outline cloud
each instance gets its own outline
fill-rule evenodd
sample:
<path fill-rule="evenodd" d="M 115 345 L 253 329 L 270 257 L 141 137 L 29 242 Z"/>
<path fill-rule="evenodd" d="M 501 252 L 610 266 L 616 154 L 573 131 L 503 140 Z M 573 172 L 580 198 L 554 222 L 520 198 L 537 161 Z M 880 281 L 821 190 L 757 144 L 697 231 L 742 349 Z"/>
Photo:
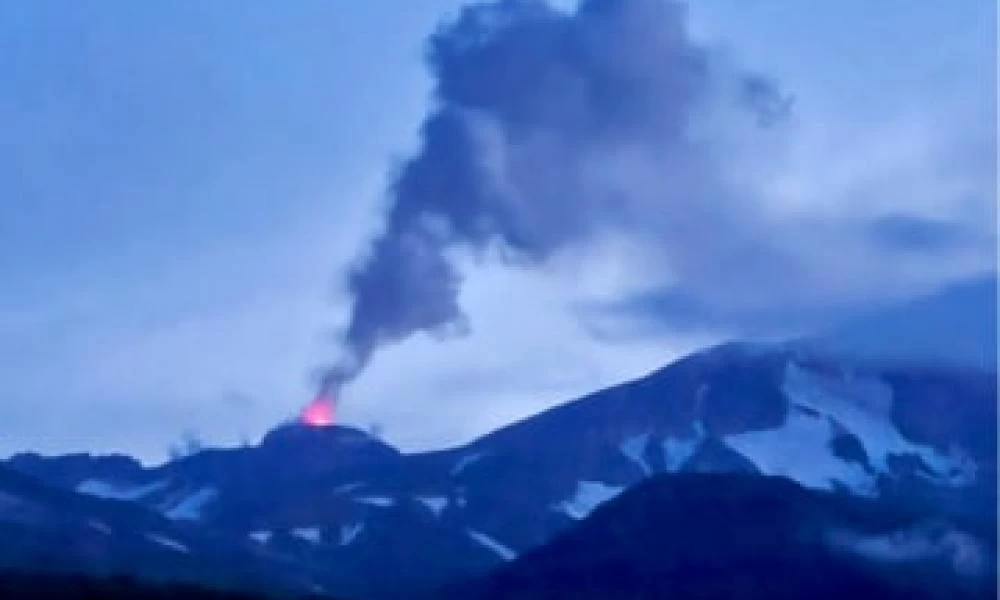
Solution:
<path fill-rule="evenodd" d="M 995 36 L 982 17 L 991 22 L 996 13 L 979 3 L 924 7 L 915 13 L 888 5 L 857 20 L 864 3 L 783 8 L 780 20 L 766 4 L 712 0 L 692 4 L 693 34 L 704 40 L 708 31 L 733 54 L 754 65 L 765 65 L 795 97 L 794 113 L 766 136 L 746 134 L 715 114 L 712 123 L 728 177 L 737 182 L 754 218 L 739 221 L 744 233 L 767 244 L 748 244 L 729 254 L 731 269 L 714 259 L 704 264 L 721 277 L 662 277 L 673 266 L 672 255 L 650 242 L 632 274 L 633 284 L 617 297 L 581 302 L 578 313 L 590 329 L 605 339 L 634 339 L 706 328 L 726 337 L 776 337 L 819 329 L 877 308 L 918 297 L 993 269 L 997 236 L 996 203 Z M 730 232 L 710 223 L 698 230 L 709 245 Z M 848 47 L 840 48 L 845 28 L 855 32 Z M 941 41 L 931 51 L 922 41 L 933 38 Z"/>
<path fill-rule="evenodd" d="M 928 562 L 941 564 L 958 576 L 974 578 L 986 575 L 992 562 L 989 550 L 975 537 L 939 523 L 923 523 L 913 527 L 879 535 L 864 535 L 849 530 L 832 530 L 826 533 L 826 543 L 836 550 L 848 553 L 867 560 L 887 564 L 917 564 L 926 568 Z"/>
<path fill-rule="evenodd" d="M 876 243 L 890 250 L 917 252 L 940 252 L 975 243 L 980 238 L 976 231 L 971 231 L 957 223 L 904 214 L 889 214 L 875 220 L 870 227 L 870 233 Z"/>
<path fill-rule="evenodd" d="M 662 337 L 684 334 L 711 334 L 719 338 L 750 337 L 757 339 L 780 339 L 804 330 L 817 323 L 834 321 L 846 316 L 850 311 L 839 311 L 825 307 L 799 306 L 795 307 L 784 305 L 744 309 L 736 305 L 717 304 L 713 306 L 697 296 L 679 287 L 655 287 L 608 301 L 582 302 L 575 307 L 577 315 L 593 335 L 610 341 L 615 340 L 621 341 L 643 337 Z"/>

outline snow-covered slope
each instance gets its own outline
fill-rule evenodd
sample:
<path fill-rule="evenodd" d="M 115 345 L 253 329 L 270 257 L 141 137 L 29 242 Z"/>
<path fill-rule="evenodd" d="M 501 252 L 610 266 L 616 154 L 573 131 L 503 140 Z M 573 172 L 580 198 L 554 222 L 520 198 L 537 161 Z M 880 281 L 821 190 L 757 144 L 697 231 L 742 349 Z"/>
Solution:
<path fill-rule="evenodd" d="M 919 462 L 921 476 L 943 486 L 964 487 L 975 482 L 977 463 L 960 445 L 936 448 L 929 443 L 905 439 L 892 419 L 894 398 L 892 386 L 877 377 L 846 373 L 832 374 L 810 370 L 790 361 L 785 371 L 782 389 L 788 401 L 788 409 L 783 423 L 777 428 L 751 431 L 725 436 L 725 443 L 750 460 L 763 474 L 786 476 L 806 487 L 818 489 L 845 488 L 858 495 L 875 496 L 879 494 L 879 478 L 894 476 L 893 459 L 907 457 Z"/>

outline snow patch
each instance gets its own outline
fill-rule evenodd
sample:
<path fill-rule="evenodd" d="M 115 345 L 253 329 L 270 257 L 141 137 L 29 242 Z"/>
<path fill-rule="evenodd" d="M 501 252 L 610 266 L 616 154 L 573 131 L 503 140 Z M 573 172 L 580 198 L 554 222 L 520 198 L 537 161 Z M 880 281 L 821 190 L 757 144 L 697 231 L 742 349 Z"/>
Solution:
<path fill-rule="evenodd" d="M 619 447 L 622 454 L 638 465 L 645 475 L 649 475 L 653 472 L 644 457 L 644 452 L 650 437 L 649 432 L 629 437 L 622 441 Z"/>
<path fill-rule="evenodd" d="M 877 496 L 876 477 L 856 462 L 848 462 L 836 456 L 833 452 L 830 443 L 836 433 L 833 426 L 826 417 L 808 412 L 794 406 L 789 409 L 784 425 L 776 429 L 753 431 L 730 435 L 725 438 L 725 443 L 753 462 L 763 474 L 788 477 L 806 487 L 820 489 L 834 489 L 837 484 L 844 485 L 855 493 L 864 496 Z"/>
<path fill-rule="evenodd" d="M 701 434 L 700 436 L 689 438 L 680 438 L 666 437 L 662 442 L 663 455 L 665 466 L 667 472 L 677 472 L 689 458 L 693 455 L 701 440 Z"/>
<path fill-rule="evenodd" d="M 387 508 L 392 506 L 395 504 L 395 500 L 391 498 L 378 496 L 365 496 L 363 497 L 358 497 L 354 498 L 354 501 L 362 504 L 365 504 L 383 508 Z"/>
<path fill-rule="evenodd" d="M 321 530 L 317 527 L 299 527 L 291 530 L 291 535 L 315 545 L 321 543 Z"/>
<path fill-rule="evenodd" d="M 338 494 L 342 494 L 350 492 L 355 490 L 359 488 L 365 484 L 362 482 L 353 482 L 351 483 L 343 484 L 333 489 L 333 493 Z"/>
<path fill-rule="evenodd" d="M 358 523 L 340 525 L 340 544 L 344 546 L 348 545 L 356 539 L 364 529 L 364 522 L 356 522 Z"/>
<path fill-rule="evenodd" d="M 852 375 L 840 378 L 807 370 L 792 362 L 786 367 L 783 390 L 790 401 L 812 409 L 834 420 L 859 439 L 865 449 L 873 468 L 882 473 L 889 473 L 888 460 L 891 455 L 916 455 L 931 469 L 936 480 L 957 486 L 967 485 L 974 481 L 976 464 L 954 448 L 947 454 L 941 453 L 932 447 L 912 442 L 904 438 L 891 420 L 893 393 L 891 386 L 876 378 Z"/>
<path fill-rule="evenodd" d="M 560 503 L 556 507 L 572 518 L 577 520 L 585 518 L 599 505 L 615 497 L 624 490 L 624 486 L 609 485 L 602 482 L 588 481 L 578 481 L 573 497 Z"/>
<path fill-rule="evenodd" d="M 516 551 L 501 543 L 489 536 L 481 532 L 470 529 L 465 530 L 470 538 L 492 551 L 505 561 L 513 560 L 517 555 Z"/>
<path fill-rule="evenodd" d="M 258 543 L 263 544 L 267 544 L 273 536 L 273 532 L 265 530 L 260 531 L 254 531 L 249 533 L 248 537 Z"/>
<path fill-rule="evenodd" d="M 146 534 L 147 539 L 175 551 L 185 553 L 189 553 L 190 551 L 187 546 L 162 535 L 153 533 Z"/>
<path fill-rule="evenodd" d="M 423 504 L 433 513 L 435 517 L 439 517 L 442 512 L 447 506 L 449 502 L 446 497 L 438 496 L 418 496 L 417 500 Z"/>
<path fill-rule="evenodd" d="M 469 454 L 462 457 L 457 461 L 449 473 L 453 476 L 460 474 L 465 469 L 472 464 L 483 458 L 483 452 L 477 452 L 475 453 Z"/>
<path fill-rule="evenodd" d="M 172 520 L 185 521 L 197 521 L 201 519 L 203 508 L 218 496 L 218 491 L 210 486 L 199 490 L 182 499 L 170 508 L 163 511 L 164 516 Z"/>
<path fill-rule="evenodd" d="M 48 518 L 47 513 L 51 510 L 31 499 L 17 495 L 8 493 L 0 490 L 0 522 L 17 523 L 33 523 L 42 518 Z"/>
<path fill-rule="evenodd" d="M 169 483 L 166 479 L 143 485 L 126 485 L 116 484 L 94 479 L 89 479 L 81 482 L 74 488 L 76 492 L 104 499 L 128 501 L 135 501 L 167 487 Z"/>
<path fill-rule="evenodd" d="M 113 532 L 111 528 L 107 524 L 102 521 L 95 519 L 90 519 L 87 523 L 91 528 L 103 534 L 107 535 L 111 535 Z"/>

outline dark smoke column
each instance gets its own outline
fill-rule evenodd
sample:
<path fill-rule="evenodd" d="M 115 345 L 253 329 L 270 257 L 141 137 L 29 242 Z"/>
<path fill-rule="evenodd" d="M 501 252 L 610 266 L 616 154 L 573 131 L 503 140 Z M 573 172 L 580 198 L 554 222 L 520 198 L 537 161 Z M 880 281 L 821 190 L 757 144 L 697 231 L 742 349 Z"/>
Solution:
<path fill-rule="evenodd" d="M 554 252 L 584 242 L 604 229 L 650 223 L 648 216 L 687 212 L 717 189 L 703 183 L 714 179 L 714 160 L 703 157 L 686 135 L 693 116 L 702 106 L 726 103 L 762 122 L 782 112 L 785 103 L 766 79 L 723 66 L 687 36 L 684 5 L 668 0 L 585 0 L 575 12 L 558 11 L 539 0 L 503 0 L 466 7 L 455 21 L 440 28 L 429 40 L 427 60 L 435 81 L 435 106 L 422 123 L 420 152 L 403 165 L 391 188 L 384 229 L 347 277 L 354 308 L 342 340 L 346 357 L 327 372 L 322 387 L 331 392 L 358 375 L 380 346 L 399 341 L 417 332 L 440 333 L 465 327 L 458 299 L 462 278 L 451 258 L 455 249 L 481 255 L 491 247 L 527 266 L 540 264 Z M 636 194 L 631 180 L 620 186 L 614 177 L 595 180 L 594 170 L 622 150 L 642 156 L 665 175 L 648 193 Z M 684 175 L 671 180 L 671 170 Z"/>
<path fill-rule="evenodd" d="M 460 277 L 443 253 L 447 240 L 440 232 L 435 232 L 419 221 L 411 222 L 401 219 L 399 223 L 391 221 L 385 233 L 373 243 L 371 254 L 349 275 L 349 284 L 353 297 L 353 306 L 350 324 L 343 337 L 345 357 L 325 374 L 323 385 L 324 390 L 335 391 L 344 383 L 354 378 L 365 366 L 378 346 L 401 340 L 415 332 L 442 329 L 461 320 L 457 299 Z"/>

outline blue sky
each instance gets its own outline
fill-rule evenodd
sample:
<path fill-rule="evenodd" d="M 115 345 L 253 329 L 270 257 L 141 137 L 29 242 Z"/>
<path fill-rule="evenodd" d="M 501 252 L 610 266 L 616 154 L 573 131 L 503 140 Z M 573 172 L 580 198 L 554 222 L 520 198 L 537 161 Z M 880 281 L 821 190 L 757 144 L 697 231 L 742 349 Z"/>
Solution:
<path fill-rule="evenodd" d="M 338 279 L 378 227 L 392 170 L 416 150 L 433 83 L 423 61 L 426 37 L 464 3 L 453 1 L 135 3 L 111 0 L 99 3 L 23 2 L 0 6 L 0 263 L 0 379 L 2 387 L 0 451 L 127 451 L 155 461 L 186 430 L 220 445 L 255 438 L 297 409 L 313 389 L 316 371 L 334 356 L 334 330 L 347 319 L 348 303 Z M 722 138 L 746 185 L 759 187 L 766 211 L 821 225 L 810 236 L 830 235 L 831 244 L 801 246 L 807 264 L 846 274 L 815 296 L 906 297 L 992 268 L 995 237 L 995 7 L 987 0 L 800 3 L 793 0 L 703 0 L 690 6 L 691 35 L 736 62 L 772 77 L 794 100 L 791 120 L 781 137 L 763 148 L 731 134 Z M 648 324 L 663 315 L 588 307 L 637 306 L 626 300 L 649 289 L 634 260 L 649 253 L 627 236 L 601 240 L 534 270 L 467 263 L 461 302 L 472 326 L 471 336 L 443 343 L 420 335 L 383 351 L 345 394 L 342 415 L 355 425 L 381 424 L 388 439 L 410 449 L 445 446 L 598 386 L 640 374 L 704 343 L 741 333 L 741 321 L 679 331 Z M 864 231 L 875 222 L 877 251 L 844 233 Z M 722 116 L 705 127 L 729 128 Z"/>

